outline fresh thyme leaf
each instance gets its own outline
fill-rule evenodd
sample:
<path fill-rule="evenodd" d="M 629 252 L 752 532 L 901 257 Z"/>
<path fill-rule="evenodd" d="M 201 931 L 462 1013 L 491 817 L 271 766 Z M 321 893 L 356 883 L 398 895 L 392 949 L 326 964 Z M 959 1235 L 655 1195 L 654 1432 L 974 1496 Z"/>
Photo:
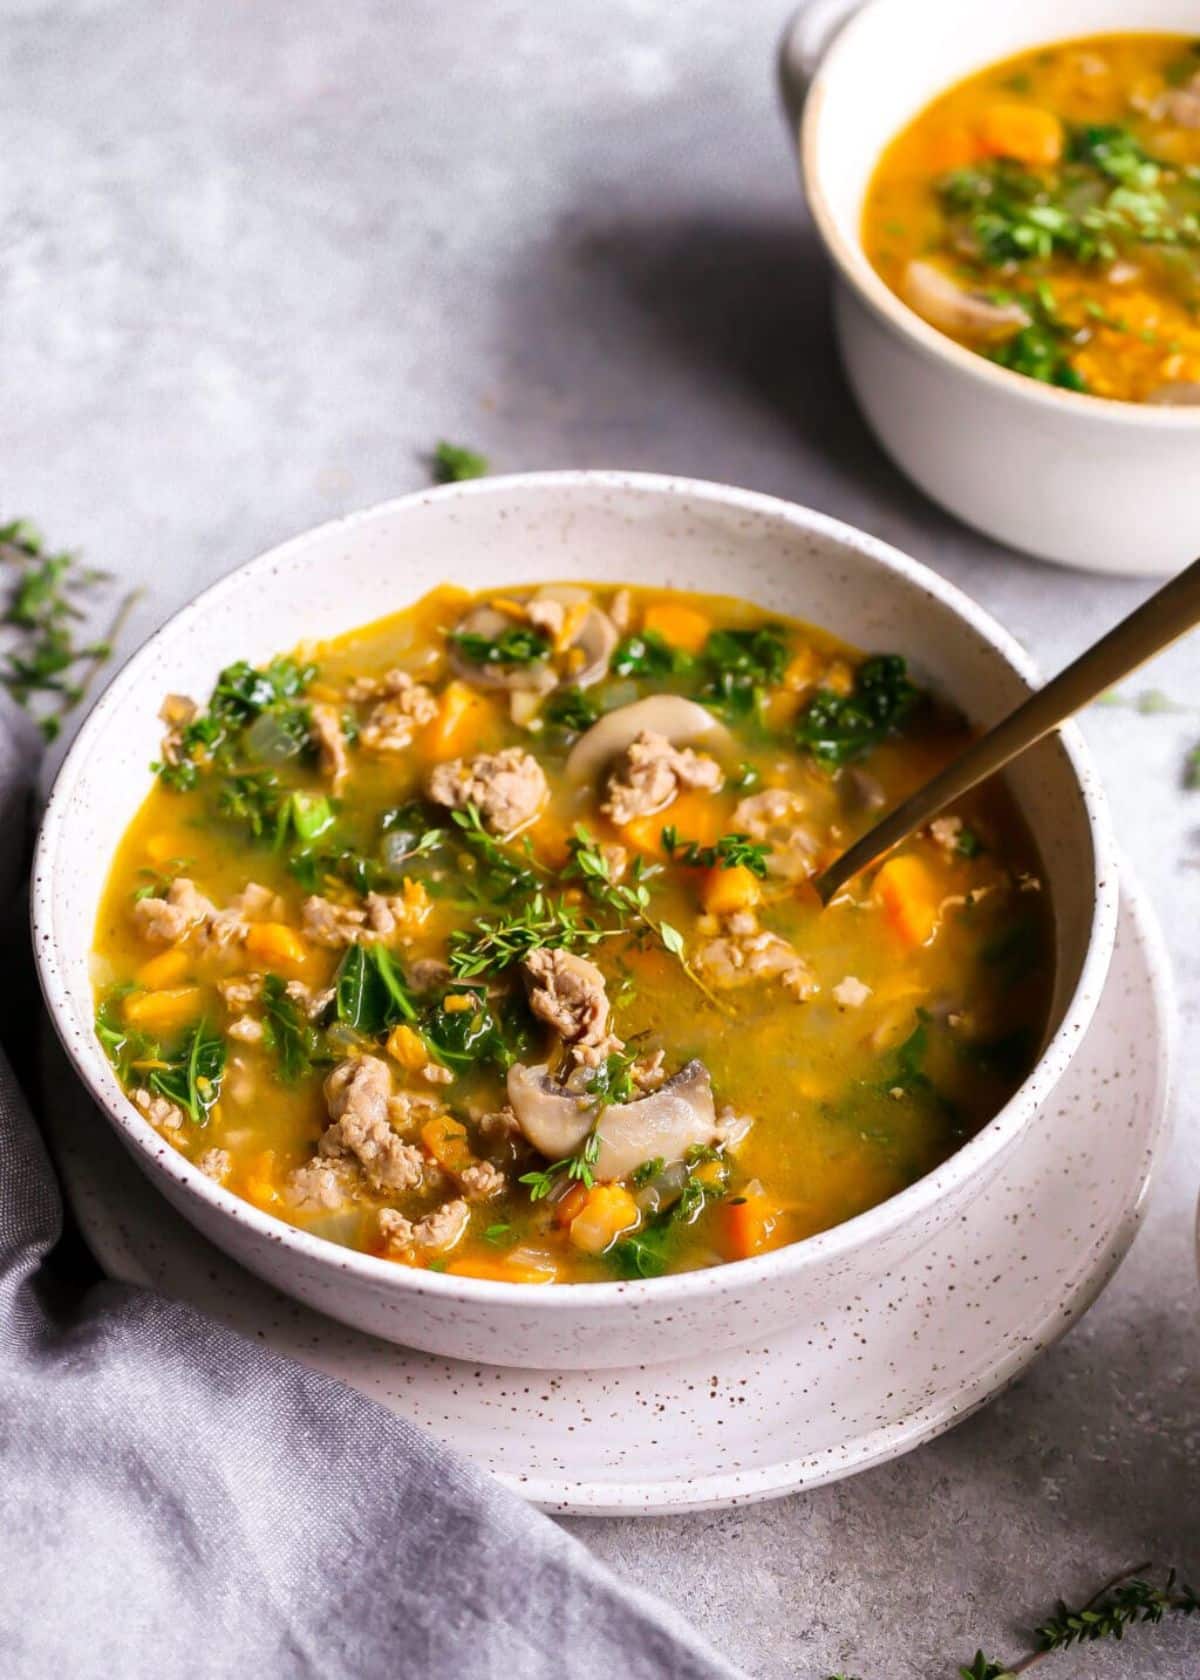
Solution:
<path fill-rule="evenodd" d="M 489 463 L 485 456 L 469 448 L 440 439 L 434 449 L 432 458 L 433 476 L 436 483 L 443 484 L 463 481 L 488 475 Z"/>
<path fill-rule="evenodd" d="M 634 1100 L 638 1094 L 632 1075 L 632 1068 L 637 1060 L 638 1052 L 612 1052 L 593 1071 L 586 1085 L 587 1092 L 608 1104 L 622 1104 Z"/>
<path fill-rule="evenodd" d="M 501 843 L 487 832 L 477 807 L 470 803 L 465 809 L 450 812 L 451 821 L 459 831 L 459 836 L 477 859 L 482 885 L 487 896 L 494 900 L 503 900 L 518 890 L 526 892 L 536 891 L 540 878 L 545 872 L 535 861 L 527 848 L 519 857 L 511 847 Z"/>
<path fill-rule="evenodd" d="M 767 845 L 753 842 L 746 834 L 734 832 L 721 836 L 713 846 L 702 846 L 693 841 L 685 842 L 679 839 L 674 826 L 662 829 L 661 838 L 664 849 L 673 859 L 677 856 L 685 865 L 712 869 L 718 866 L 727 869 L 743 867 L 762 880 L 767 875 L 766 860 L 771 848 Z"/>
<path fill-rule="evenodd" d="M 677 957 L 683 957 L 685 949 L 683 937 L 675 927 L 665 922 L 657 923 L 659 936 L 664 947 L 669 953 Z"/>
<path fill-rule="evenodd" d="M 485 1240 L 497 1246 L 505 1244 L 512 1236 L 514 1228 L 510 1222 L 505 1221 L 495 1223 L 486 1228 L 483 1234 Z"/>
<path fill-rule="evenodd" d="M 104 578 L 103 573 L 82 567 L 72 552 L 48 553 L 39 531 L 27 520 L 17 520 L 0 527 L 0 559 L 20 568 L 15 587 L 0 617 L 0 623 L 16 632 L 15 644 L 7 650 L 0 680 L 18 702 L 34 712 L 47 739 L 56 737 L 63 715 L 82 699 L 91 676 L 111 654 L 112 643 L 135 596 L 127 594 L 105 639 L 78 643 L 74 625 L 85 616 L 78 599 L 82 591 Z M 40 703 L 48 696 L 58 704 L 48 711 Z M 77 675 L 80 664 L 88 668 Z"/>
<path fill-rule="evenodd" d="M 310 1072 L 315 1062 L 322 1059 L 321 1035 L 293 999 L 287 995 L 286 984 L 278 975 L 268 974 L 264 980 L 262 990 L 263 1016 L 267 1046 L 275 1052 L 280 1078 L 287 1084 L 293 1084 Z"/>
<path fill-rule="evenodd" d="M 537 949 L 590 947 L 622 930 L 602 930 L 594 920 L 582 917 L 576 908 L 561 900 L 551 900 L 540 890 L 518 910 L 493 920 L 478 918 L 470 928 L 456 930 L 450 937 L 449 964 L 456 979 L 469 979 L 503 972 Z"/>

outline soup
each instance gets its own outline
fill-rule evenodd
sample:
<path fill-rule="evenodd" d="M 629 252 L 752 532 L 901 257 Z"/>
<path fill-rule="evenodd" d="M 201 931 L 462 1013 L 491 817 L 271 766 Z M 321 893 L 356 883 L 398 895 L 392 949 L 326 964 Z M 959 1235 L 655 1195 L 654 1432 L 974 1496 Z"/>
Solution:
<path fill-rule="evenodd" d="M 1168 35 L 1122 34 L 1075 40 L 1024 54 L 964 80 L 929 105 L 886 149 L 867 192 L 863 222 L 865 252 L 888 286 L 935 327 L 997 364 L 1048 384 L 1107 398 L 1154 403 L 1200 403 L 1200 42 Z"/>
<path fill-rule="evenodd" d="M 820 909 L 811 876 L 968 740 L 962 718 L 916 687 L 898 656 L 863 657 L 820 631 L 734 600 L 652 589 L 556 585 L 473 597 L 441 588 L 398 615 L 255 669 L 241 662 L 222 672 L 206 708 L 170 695 L 156 782 L 120 845 L 99 913 L 94 955 L 98 1034 L 132 1102 L 161 1134 L 221 1184 L 282 1220 L 354 1249 L 460 1275 L 530 1283 L 650 1277 L 751 1256 L 838 1224 L 925 1175 L 991 1117 L 1031 1069 L 1045 1025 L 1052 966 L 1050 917 L 1031 840 L 1002 785 L 985 788 Z"/>

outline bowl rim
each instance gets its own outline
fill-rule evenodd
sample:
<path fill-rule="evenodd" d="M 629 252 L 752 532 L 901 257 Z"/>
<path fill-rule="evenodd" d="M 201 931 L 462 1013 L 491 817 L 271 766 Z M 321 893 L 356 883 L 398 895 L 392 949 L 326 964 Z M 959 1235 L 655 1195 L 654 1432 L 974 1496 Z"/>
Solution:
<path fill-rule="evenodd" d="M 988 1163 L 1005 1151 L 1060 1079 L 1080 1042 L 1101 995 L 1115 938 L 1119 896 L 1116 847 L 1103 791 L 1078 728 L 1070 722 L 1058 732 L 1089 823 L 1095 864 L 1092 915 L 1078 979 L 1057 1028 L 1025 1081 L 995 1116 L 936 1168 L 886 1200 L 832 1228 L 757 1257 L 658 1278 L 579 1283 L 559 1287 L 464 1277 L 409 1267 L 340 1246 L 279 1220 L 215 1182 L 160 1136 L 125 1096 L 93 1033 L 78 1033 L 70 1016 L 72 1001 L 54 929 L 55 882 L 65 856 L 62 841 L 74 807 L 74 789 L 109 716 L 135 694 L 165 635 L 204 615 L 210 605 L 305 550 L 429 503 L 547 491 L 600 490 L 717 503 L 850 548 L 947 608 L 990 646 L 1032 687 L 1039 679 L 1034 663 L 1011 635 L 957 586 L 882 540 L 821 512 L 762 493 L 673 475 L 602 469 L 569 469 L 501 475 L 415 491 L 308 529 L 237 566 L 173 613 L 122 666 L 84 720 L 54 780 L 37 837 L 31 880 L 30 915 L 36 970 L 50 1017 L 67 1056 L 102 1112 L 153 1179 L 162 1171 L 220 1218 L 244 1225 L 258 1238 L 294 1250 L 299 1259 L 401 1297 L 410 1290 L 474 1306 L 506 1305 L 555 1312 L 601 1310 L 623 1298 L 663 1307 L 704 1294 L 730 1292 L 835 1259 L 880 1239 L 929 1210 L 960 1181 L 981 1177 Z"/>
<path fill-rule="evenodd" d="M 1200 431 L 1200 404 L 1174 406 L 1135 402 L 1052 386 L 993 363 L 930 325 L 894 292 L 870 264 L 858 231 L 853 239 L 844 236 L 822 184 L 820 130 L 822 113 L 849 47 L 871 27 L 873 18 L 890 0 L 867 0 L 838 32 L 822 57 L 806 95 L 797 143 L 804 193 L 818 233 L 839 274 L 874 317 L 924 355 L 943 362 L 963 376 L 1052 412 L 1107 423 L 1127 423 L 1151 430 Z M 1047 47 L 1083 37 L 1051 35 L 1044 40 Z"/>

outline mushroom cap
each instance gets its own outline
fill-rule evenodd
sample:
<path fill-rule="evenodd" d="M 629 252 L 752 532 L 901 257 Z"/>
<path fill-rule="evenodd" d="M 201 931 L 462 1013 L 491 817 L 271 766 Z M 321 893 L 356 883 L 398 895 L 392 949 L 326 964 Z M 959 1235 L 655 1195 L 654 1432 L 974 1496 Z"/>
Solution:
<path fill-rule="evenodd" d="M 547 1158 L 558 1160 L 575 1153 L 594 1126 L 600 1148 L 592 1169 L 597 1180 L 609 1181 L 624 1178 L 646 1160 L 662 1157 L 665 1164 L 682 1159 L 691 1146 L 710 1146 L 719 1139 L 710 1075 L 702 1062 L 691 1060 L 655 1092 L 632 1102 L 607 1106 L 597 1116 L 597 1104 L 565 1089 L 552 1078 L 547 1067 L 515 1065 L 506 1076 L 509 1100 L 525 1138 Z"/>
<path fill-rule="evenodd" d="M 451 666 L 457 676 L 476 687 L 493 690 L 548 692 L 555 684 L 555 675 L 547 662 L 540 660 L 521 665 L 495 665 L 477 664 L 465 658 L 456 644 L 452 644 L 449 658 Z M 482 636 L 493 641 L 513 626 L 512 618 L 499 610 L 485 604 L 473 608 L 458 624 L 455 632 Z"/>
<path fill-rule="evenodd" d="M 579 687 L 587 687 L 607 677 L 611 656 L 618 643 L 618 634 L 609 616 L 593 603 L 569 645 L 582 651 L 585 660 L 577 671 L 560 679 L 548 661 L 539 660 L 522 666 L 479 665 L 466 660 L 456 647 L 451 650 L 450 663 L 458 676 L 480 688 L 545 694 L 563 681 Z M 460 623 L 457 630 L 494 639 L 513 624 L 511 617 L 484 603 L 472 609 Z M 557 601 L 569 607 L 591 601 L 590 591 L 575 585 L 548 585 L 540 588 L 532 599 Z"/>
<path fill-rule="evenodd" d="M 676 747 L 701 743 L 711 751 L 731 751 L 733 742 L 728 730 L 701 704 L 677 695 L 658 693 L 608 712 L 580 737 L 568 756 L 565 768 L 568 781 L 577 786 L 596 782 L 609 763 L 628 748 L 645 731 L 665 736 Z"/>
<path fill-rule="evenodd" d="M 934 264 L 923 260 L 908 262 L 903 278 L 903 295 L 906 302 L 929 323 L 948 334 L 984 341 L 1007 338 L 1031 323 L 1028 312 L 1017 302 L 997 303 L 967 289 Z"/>

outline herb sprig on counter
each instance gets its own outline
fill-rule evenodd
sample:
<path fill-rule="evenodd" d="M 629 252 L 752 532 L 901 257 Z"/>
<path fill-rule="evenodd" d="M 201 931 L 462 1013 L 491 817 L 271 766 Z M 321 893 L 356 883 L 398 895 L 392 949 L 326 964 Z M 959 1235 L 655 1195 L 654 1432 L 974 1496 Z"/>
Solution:
<path fill-rule="evenodd" d="M 58 735 L 63 717 L 84 697 L 90 679 L 111 654 L 113 643 L 136 596 L 132 591 L 121 600 L 113 622 L 101 640 L 78 642 L 77 629 L 86 616 L 79 599 L 97 584 L 108 580 L 106 573 L 82 566 L 74 552 L 48 550 L 41 535 L 30 522 L 22 519 L 0 526 L 0 561 L 15 574 L 15 582 L 0 620 L 8 631 L 0 680 L 18 703 L 33 712 L 48 741 Z"/>
<path fill-rule="evenodd" d="M 1016 1680 L 1055 1653 L 1077 1646 L 1105 1641 L 1120 1642 L 1131 1627 L 1161 1624 L 1168 1616 L 1190 1617 L 1200 1613 L 1200 1594 L 1170 1570 L 1160 1586 L 1145 1578 L 1152 1564 L 1143 1562 L 1109 1580 L 1083 1605 L 1074 1609 L 1060 1599 L 1054 1613 L 1035 1629 L 1032 1648 L 1010 1663 L 999 1662 L 978 1649 L 970 1662 L 958 1666 L 959 1680 Z M 830 1675 L 827 1680 L 851 1680 L 850 1676 Z"/>
<path fill-rule="evenodd" d="M 439 440 L 434 449 L 431 460 L 434 481 L 439 484 L 465 481 L 487 475 L 490 470 L 489 461 L 484 455 L 467 447 L 444 440 Z"/>

